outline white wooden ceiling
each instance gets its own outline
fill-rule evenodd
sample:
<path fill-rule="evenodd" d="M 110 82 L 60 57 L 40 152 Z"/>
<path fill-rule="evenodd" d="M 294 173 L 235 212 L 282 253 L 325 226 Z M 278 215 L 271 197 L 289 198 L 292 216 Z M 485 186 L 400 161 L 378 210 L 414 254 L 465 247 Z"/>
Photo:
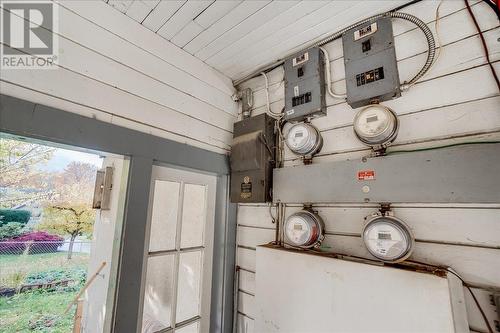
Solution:
<path fill-rule="evenodd" d="M 374 1 L 344 0 L 340 1 L 282 0 L 149 0 L 105 0 L 110 5 L 221 72 L 232 79 L 237 80 L 251 73 L 260 67 L 273 62 L 303 47 L 363 18 L 395 8 L 409 0 L 382 0 Z"/>

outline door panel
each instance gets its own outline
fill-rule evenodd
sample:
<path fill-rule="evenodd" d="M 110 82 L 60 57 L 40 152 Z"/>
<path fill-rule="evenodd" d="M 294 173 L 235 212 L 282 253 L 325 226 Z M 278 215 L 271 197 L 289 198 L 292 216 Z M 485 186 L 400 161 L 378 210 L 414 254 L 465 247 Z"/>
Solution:
<path fill-rule="evenodd" d="M 155 182 L 153 198 L 151 222 L 151 232 L 149 250 L 151 252 L 169 250 L 175 249 L 175 234 L 170 231 L 175 229 L 177 224 L 177 220 L 180 190 L 181 183 L 176 182 L 157 180 Z"/>
<path fill-rule="evenodd" d="M 144 307 L 145 321 L 158 324 L 158 328 L 167 328 L 171 326 L 171 318 L 173 294 L 174 259 L 174 255 L 168 255 L 164 256 L 160 256 L 150 257 L 147 262 L 147 273 L 144 300 Z"/>
<path fill-rule="evenodd" d="M 184 196 L 182 214 L 181 239 L 181 248 L 186 248 L 199 246 L 203 246 L 203 234 L 205 225 L 206 211 L 206 186 L 194 184 L 184 184 Z"/>
<path fill-rule="evenodd" d="M 202 255 L 201 251 L 196 251 L 194 252 L 180 253 L 178 284 L 177 293 L 177 313 L 176 318 L 177 322 L 181 322 L 197 316 L 199 315 L 201 298 L 200 291 L 200 287 L 202 263 Z"/>
<path fill-rule="evenodd" d="M 189 333 L 194 332 L 207 332 L 209 328 L 213 240 L 216 180 L 215 176 L 160 166 L 153 166 L 149 211 L 149 251 L 145 254 L 147 258 L 146 277 L 144 288 L 143 323 L 143 333 L 156 332 L 160 330 Z"/>

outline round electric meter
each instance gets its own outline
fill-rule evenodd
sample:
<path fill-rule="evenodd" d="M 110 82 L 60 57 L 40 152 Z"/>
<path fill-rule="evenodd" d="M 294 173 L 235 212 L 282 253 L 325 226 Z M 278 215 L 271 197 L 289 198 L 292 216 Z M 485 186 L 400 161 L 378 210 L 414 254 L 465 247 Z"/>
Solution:
<path fill-rule="evenodd" d="M 390 216 L 375 215 L 365 225 L 362 235 L 363 240 L 369 252 L 375 257 L 386 262 L 399 262 L 408 258 L 411 254 L 414 244 L 414 238 L 410 229 L 404 222 L 394 217 Z"/>
<path fill-rule="evenodd" d="M 322 220 L 317 214 L 307 210 L 303 210 L 293 214 L 286 219 L 284 227 L 286 242 L 288 244 L 296 247 L 309 248 L 313 247 L 319 244 L 323 239 L 324 222 Z"/>
<path fill-rule="evenodd" d="M 297 123 L 290 128 L 287 134 L 286 139 L 286 144 L 290 150 L 294 153 L 298 155 L 312 155 L 316 153 L 321 149 L 322 143 L 322 138 L 320 134 L 319 130 L 312 125 L 307 123 Z"/>
<path fill-rule="evenodd" d="M 364 143 L 372 147 L 379 146 L 383 147 L 389 145 L 396 138 L 399 125 L 397 115 L 391 109 L 379 104 L 373 104 L 364 108 L 357 113 L 354 119 L 354 130 L 357 137 Z"/>

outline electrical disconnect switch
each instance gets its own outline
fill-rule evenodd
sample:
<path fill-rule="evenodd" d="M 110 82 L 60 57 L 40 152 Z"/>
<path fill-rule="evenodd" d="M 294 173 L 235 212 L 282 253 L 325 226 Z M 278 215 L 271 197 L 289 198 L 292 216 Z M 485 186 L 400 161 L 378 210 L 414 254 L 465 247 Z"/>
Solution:
<path fill-rule="evenodd" d="M 266 114 L 262 114 L 252 117 L 246 118 L 234 124 L 232 149 L 230 158 L 231 168 L 231 175 L 230 196 L 231 202 L 252 203 L 271 201 L 272 171 L 275 160 L 275 146 L 274 119 Z"/>

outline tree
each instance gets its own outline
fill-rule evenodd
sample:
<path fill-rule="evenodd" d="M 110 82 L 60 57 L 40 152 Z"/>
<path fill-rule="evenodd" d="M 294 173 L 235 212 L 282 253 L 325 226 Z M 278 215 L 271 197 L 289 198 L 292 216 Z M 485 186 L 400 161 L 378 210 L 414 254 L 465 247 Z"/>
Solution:
<path fill-rule="evenodd" d="M 96 173 L 96 167 L 88 163 L 74 161 L 67 165 L 64 171 L 54 180 L 55 193 L 53 203 L 46 207 L 44 210 L 42 222 L 39 226 L 39 230 L 51 231 L 63 236 L 70 235 L 70 241 L 68 253 L 68 259 L 71 259 L 75 240 L 79 236 L 91 234 L 96 212 L 92 210 L 91 205 Z"/>
<path fill-rule="evenodd" d="M 1 226 L 10 222 L 17 222 L 23 224 L 27 224 L 29 221 L 31 217 L 31 212 L 27 210 L 9 209 L 0 209 L 0 226 Z"/>
<path fill-rule="evenodd" d="M 20 236 L 26 229 L 26 225 L 29 221 L 31 216 L 31 212 L 26 210 L 6 210 L 0 209 L 0 240 Z"/>
<path fill-rule="evenodd" d="M 71 260 L 73 251 L 74 244 L 76 237 L 92 232 L 92 228 L 95 220 L 95 212 L 87 205 L 78 205 L 57 205 L 44 208 L 43 220 L 39 227 L 39 229 L 53 232 L 60 235 L 70 235 L 70 241 L 67 258 Z"/>
<path fill-rule="evenodd" d="M 14 140 L 10 139 L 0 138 L 0 187 L 15 187 L 24 186 L 24 182 L 29 179 L 38 172 L 36 166 L 40 163 L 46 163 L 52 156 L 56 149 L 47 146 Z"/>
<path fill-rule="evenodd" d="M 19 236 L 23 233 L 23 229 L 25 226 L 24 224 L 17 222 L 9 222 L 3 225 L 0 225 L 0 241 L 6 239 L 15 237 Z"/>
<path fill-rule="evenodd" d="M 33 200 L 44 200 L 50 198 L 52 193 L 50 185 L 47 181 L 51 174 L 39 171 L 38 166 L 50 160 L 53 154 L 56 149 L 42 145 L 35 144 L 11 139 L 0 138 L 0 191 L 2 192 L 0 196 L 0 207 L 5 207 L 9 208 L 21 203 Z"/>
<path fill-rule="evenodd" d="M 67 165 L 63 172 L 56 177 L 54 181 L 54 185 L 56 194 L 53 201 L 57 202 L 74 203 L 91 205 L 97 168 L 92 164 L 73 161 Z"/>

